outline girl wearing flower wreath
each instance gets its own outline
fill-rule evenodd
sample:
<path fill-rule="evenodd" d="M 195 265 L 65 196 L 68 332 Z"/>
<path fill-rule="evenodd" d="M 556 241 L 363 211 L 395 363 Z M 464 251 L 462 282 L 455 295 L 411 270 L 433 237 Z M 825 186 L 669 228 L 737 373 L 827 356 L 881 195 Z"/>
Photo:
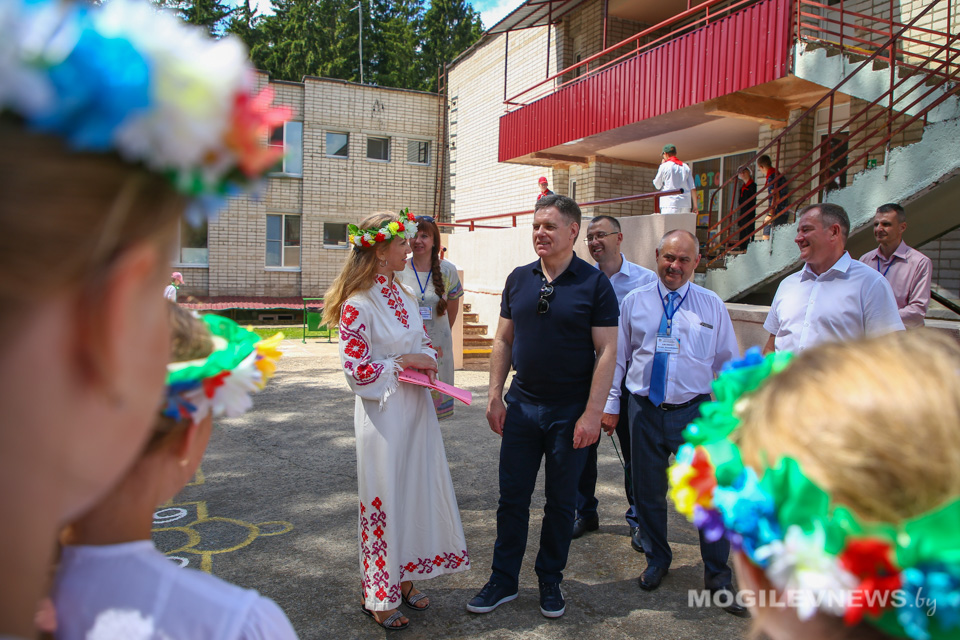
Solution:
<path fill-rule="evenodd" d="M 168 368 L 166 406 L 155 423 L 146 446 L 125 476 L 106 496 L 63 531 L 64 544 L 52 595 L 58 618 L 57 637 L 67 640 L 89 638 L 202 638 L 212 640 L 294 640 L 297 636 L 287 618 L 274 601 L 197 570 L 178 566 L 155 548 L 150 536 L 155 510 L 178 493 L 195 474 L 210 438 L 214 418 L 241 416 L 251 405 L 249 394 L 261 388 L 275 369 L 281 334 L 265 341 L 227 319 L 210 314 L 200 319 L 170 302 L 169 313 L 172 329 L 172 359 Z"/>
<path fill-rule="evenodd" d="M 181 215 L 199 222 L 231 195 L 253 184 L 278 158 L 266 145 L 268 130 L 287 113 L 269 109 L 270 95 L 253 93 L 255 75 L 241 43 L 233 37 L 214 41 L 170 15 L 159 14 L 151 4 L 114 0 L 96 9 L 88 3 L 47 0 L 3 0 L 0 9 L 0 321 L 9 338 L 0 358 L 0 404 L 5 412 L 0 431 L 0 514 L 0 581 L 6 586 L 0 602 L 0 636 L 33 637 L 33 612 L 44 588 L 58 530 L 100 498 L 130 465 L 147 439 L 163 386 L 169 346 L 169 328 L 163 291 Z"/>
<path fill-rule="evenodd" d="M 960 346 L 947 336 L 921 330 L 848 343 L 822 345 L 793 358 L 789 353 L 770 354 L 765 360 L 755 350 L 715 381 L 716 402 L 704 406 L 700 417 L 687 428 L 683 445 L 670 472 L 676 508 L 695 521 L 706 537 L 726 536 L 737 551 L 734 559 L 741 593 L 749 595 L 758 631 L 774 640 L 809 638 L 945 640 L 960 636 Z"/>
<path fill-rule="evenodd" d="M 348 226 L 352 248 L 346 263 L 325 297 L 324 322 L 339 325 L 341 359 L 348 384 L 357 395 L 354 417 L 356 438 L 359 496 L 359 539 L 363 611 L 388 630 L 406 629 L 410 621 L 398 610 L 401 600 L 413 611 L 427 609 L 430 600 L 413 585 L 417 581 L 468 569 L 469 563 L 461 522 L 436 414 L 428 389 L 398 381 L 398 374 L 405 368 L 419 369 L 433 379 L 437 370 L 436 353 L 425 331 L 414 296 L 393 277 L 405 267 L 409 239 L 417 233 L 417 223 L 411 214 L 374 213 L 358 226 Z"/>
<path fill-rule="evenodd" d="M 457 317 L 464 292 L 455 265 L 440 258 L 441 240 L 439 229 L 431 217 L 421 216 L 416 218 L 417 232 L 411 241 L 412 256 L 403 272 L 396 275 L 406 287 L 412 290 L 417 298 L 420 314 L 428 335 L 438 354 L 438 379 L 449 384 L 454 384 L 454 361 L 452 329 Z M 454 399 L 433 389 L 431 393 L 437 415 L 440 420 L 452 417 L 454 412 Z"/>

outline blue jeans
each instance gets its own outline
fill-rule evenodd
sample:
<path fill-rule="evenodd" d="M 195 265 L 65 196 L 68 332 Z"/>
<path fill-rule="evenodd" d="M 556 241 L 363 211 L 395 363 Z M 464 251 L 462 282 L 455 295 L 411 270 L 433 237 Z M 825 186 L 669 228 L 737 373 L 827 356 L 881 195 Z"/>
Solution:
<path fill-rule="evenodd" d="M 672 561 L 672 553 L 667 537 L 667 509 L 666 496 L 668 488 L 667 472 L 669 455 L 676 453 L 683 441 L 682 430 L 698 416 L 700 403 L 709 399 L 710 395 L 701 395 L 696 402 L 687 407 L 670 411 L 654 406 L 646 396 L 629 394 L 629 408 L 632 442 L 633 466 L 635 470 L 634 491 L 645 552 L 649 566 L 668 568 Z M 707 542 L 700 533 L 700 547 L 704 568 L 705 588 L 716 589 L 731 586 L 732 572 L 728 565 L 729 543 L 725 538 L 715 542 Z"/>
<path fill-rule="evenodd" d="M 585 404 L 546 406 L 511 401 L 507 408 L 500 453 L 499 472 L 500 499 L 497 514 L 497 538 L 494 549 L 491 580 L 511 590 L 516 589 L 527 540 L 531 497 L 534 490 L 541 461 L 545 457 L 545 502 L 539 549 L 534 568 L 541 582 L 561 583 L 567 559 L 573 528 L 577 486 L 587 454 L 587 448 L 573 449 L 573 435 L 575 423 L 585 410 Z"/>
<path fill-rule="evenodd" d="M 629 506 L 625 514 L 626 523 L 631 527 L 638 526 L 636 510 L 633 494 L 631 472 L 631 452 L 628 407 L 628 399 L 629 393 L 623 383 L 621 389 L 621 409 L 619 421 L 616 430 L 618 444 L 624 467 L 624 490 Z M 602 433 L 597 443 L 589 447 L 587 459 L 578 484 L 577 501 L 577 517 L 592 520 L 597 517 L 597 511 L 598 501 L 595 496 L 597 477 L 597 456 L 599 444 L 605 439 Z"/>

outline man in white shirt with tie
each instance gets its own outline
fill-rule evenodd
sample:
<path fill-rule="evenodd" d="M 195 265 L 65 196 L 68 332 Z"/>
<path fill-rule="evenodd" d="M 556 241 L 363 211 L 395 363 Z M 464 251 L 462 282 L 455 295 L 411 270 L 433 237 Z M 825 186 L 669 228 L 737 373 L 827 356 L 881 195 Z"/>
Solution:
<path fill-rule="evenodd" d="M 726 362 L 739 357 L 739 350 L 731 319 L 723 302 L 715 293 L 689 282 L 700 260 L 698 241 L 694 235 L 685 230 L 673 230 L 664 235 L 657 250 L 658 281 L 640 287 L 625 297 L 621 305 L 616 372 L 602 421 L 605 432 L 612 433 L 618 421 L 622 402 L 627 402 L 632 446 L 633 489 L 647 562 L 647 567 L 639 578 L 639 586 L 646 591 L 656 589 L 670 567 L 672 554 L 667 537 L 667 471 L 670 455 L 675 453 L 683 442 L 682 431 L 699 413 L 699 405 L 710 399 L 711 383 Z M 747 610 L 734 601 L 731 583 L 732 573 L 728 564 L 729 544 L 725 539 L 707 542 L 700 533 L 705 588 L 713 592 L 730 592 L 717 600 L 731 603 L 725 610 L 736 615 L 747 616 Z M 628 398 L 622 398 L 620 384 L 626 371 Z"/>
<path fill-rule="evenodd" d="M 851 258 L 845 247 L 850 228 L 849 218 L 843 208 L 837 205 L 825 203 L 807 206 L 800 211 L 796 241 L 805 265 L 799 272 L 789 275 L 780 284 L 763 327 L 771 334 L 763 353 L 786 350 L 798 352 L 824 342 L 852 340 L 863 337 L 904 330 L 892 288 L 881 272 Z"/>

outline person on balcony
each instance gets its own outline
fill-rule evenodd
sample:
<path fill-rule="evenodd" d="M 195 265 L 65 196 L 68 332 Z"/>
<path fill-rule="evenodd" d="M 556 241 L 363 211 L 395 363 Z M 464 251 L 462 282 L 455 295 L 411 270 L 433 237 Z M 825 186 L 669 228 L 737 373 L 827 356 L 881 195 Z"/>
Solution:
<path fill-rule="evenodd" d="M 487 613 L 518 597 L 519 576 L 527 541 L 531 501 L 542 459 L 546 458 L 544 488 L 546 501 L 535 568 L 539 581 L 541 615 L 556 619 L 565 613 L 565 602 L 560 586 L 570 547 L 576 503 L 576 489 L 589 447 L 600 435 L 603 404 L 610 390 L 616 358 L 618 309 L 614 288 L 606 276 L 575 255 L 573 248 L 580 230 L 581 214 L 578 204 L 566 196 L 548 195 L 537 201 L 533 224 L 533 244 L 538 260 L 515 269 L 507 278 L 501 301 L 501 314 L 491 356 L 487 418 L 491 430 L 502 438 L 499 465 L 499 503 L 497 513 L 497 533 L 490 579 L 466 607 L 471 613 Z M 503 388 L 512 364 L 516 372 L 504 403 Z"/>
<path fill-rule="evenodd" d="M 880 205 L 875 214 L 874 221 L 874 234 L 878 244 L 878 248 L 861 256 L 860 261 L 876 269 L 885 277 L 892 287 L 901 319 L 907 328 L 924 326 L 924 319 L 929 306 L 931 294 L 932 266 L 930 258 L 905 244 L 902 238 L 907 227 L 905 210 L 899 205 L 894 203 Z"/>
<path fill-rule="evenodd" d="M 554 195 L 554 192 L 548 188 L 548 181 L 545 176 L 541 176 L 538 181 L 540 192 L 537 198 L 538 200 L 543 197 L 549 195 Z"/>
<path fill-rule="evenodd" d="M 585 242 L 599 269 L 609 278 L 619 303 L 634 289 L 657 280 L 657 275 L 652 271 L 627 260 L 620 251 L 623 236 L 619 221 L 611 216 L 601 215 L 592 219 L 588 227 Z M 595 494 L 597 478 L 597 460 L 599 441 L 589 447 L 587 460 L 578 485 L 577 510 L 572 536 L 575 540 L 585 533 L 599 529 L 599 519 L 597 513 L 598 501 Z M 624 466 L 624 487 L 629 507 L 625 515 L 631 534 L 631 544 L 636 551 L 641 552 L 643 548 L 632 490 L 630 436 L 625 402 L 616 429 Z"/>
<path fill-rule="evenodd" d="M 683 441 L 684 428 L 700 413 L 700 404 L 710 400 L 711 384 L 725 363 L 740 356 L 732 321 L 723 301 L 715 293 L 690 282 L 701 257 L 696 236 L 684 230 L 672 230 L 663 236 L 656 251 L 658 280 L 639 287 L 623 299 L 619 324 L 616 370 L 602 419 L 603 428 L 609 435 L 618 427 L 623 405 L 628 405 L 634 475 L 633 485 L 647 566 L 638 579 L 640 588 L 648 592 L 657 589 L 673 561 L 667 534 L 667 472 L 670 456 L 675 455 Z M 732 585 L 732 570 L 728 564 L 730 545 L 726 539 L 709 542 L 701 533 L 700 542 L 705 588 L 730 600 L 726 610 L 735 615 L 746 616 L 746 609 L 736 603 Z M 622 380 L 629 393 L 621 395 Z"/>
<path fill-rule="evenodd" d="M 671 191 L 682 189 L 684 193 L 661 196 L 659 200 L 660 212 L 665 214 L 678 213 L 698 213 L 696 194 L 696 187 L 690 166 L 677 158 L 677 150 L 674 144 L 667 144 L 662 148 L 661 163 L 656 176 L 653 181 L 655 188 L 661 191 Z"/>
<path fill-rule="evenodd" d="M 801 210 L 795 242 L 800 249 L 800 257 L 806 265 L 799 271 L 787 277 L 780 283 L 764 325 L 770 335 L 763 352 L 786 351 L 800 352 L 822 342 L 843 341 L 904 330 L 892 288 L 879 271 L 851 258 L 845 249 L 850 227 L 849 219 L 844 209 L 837 205 L 824 203 L 806 206 Z"/>
<path fill-rule="evenodd" d="M 756 205 L 757 185 L 753 178 L 753 173 L 748 166 L 742 166 L 737 173 L 741 182 L 738 193 L 738 207 L 735 214 L 735 222 L 731 236 L 731 243 L 736 251 L 745 251 L 755 231 L 757 214 Z M 739 234 L 734 230 L 739 229 Z"/>
<path fill-rule="evenodd" d="M 769 155 L 762 155 L 757 161 L 758 169 L 765 174 L 765 187 L 768 192 L 768 202 L 770 209 L 763 233 L 765 237 L 769 236 L 773 226 L 785 225 L 789 220 L 789 212 L 787 208 L 788 180 L 785 175 L 775 168 Z"/>

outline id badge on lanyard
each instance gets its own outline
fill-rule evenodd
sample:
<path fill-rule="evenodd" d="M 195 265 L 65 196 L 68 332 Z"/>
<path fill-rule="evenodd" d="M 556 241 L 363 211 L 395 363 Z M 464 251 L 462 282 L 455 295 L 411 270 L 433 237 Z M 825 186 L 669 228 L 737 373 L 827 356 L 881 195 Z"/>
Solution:
<path fill-rule="evenodd" d="M 680 346 L 679 339 L 671 335 L 658 334 L 656 338 L 656 352 L 659 353 L 678 354 L 680 351 Z"/>
<path fill-rule="evenodd" d="M 433 320 L 433 311 L 432 307 L 420 306 L 419 309 L 420 315 L 423 320 Z"/>

